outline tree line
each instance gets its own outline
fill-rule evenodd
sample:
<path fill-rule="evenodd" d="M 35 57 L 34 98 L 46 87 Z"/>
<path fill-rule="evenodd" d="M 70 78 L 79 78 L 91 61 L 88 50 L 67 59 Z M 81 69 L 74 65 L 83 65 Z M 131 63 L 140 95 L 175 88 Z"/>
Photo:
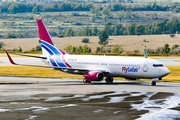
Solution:
<path fill-rule="evenodd" d="M 118 55 L 134 55 L 132 56 L 143 55 L 139 53 L 139 51 L 134 50 L 134 52 L 132 53 L 124 53 L 127 51 L 124 51 L 122 47 L 118 45 L 116 45 L 111 48 L 105 47 L 106 46 L 97 47 L 95 51 L 92 51 L 91 48 L 86 45 L 82 46 L 81 45 L 79 46 L 75 46 L 69 45 L 64 48 L 64 49 L 67 53 L 72 54 L 101 54 Z M 147 49 L 147 54 L 150 55 L 154 56 L 158 55 L 162 56 L 163 54 L 163 56 L 174 55 L 179 55 L 180 53 L 179 46 L 180 45 L 176 44 L 170 47 L 170 45 L 166 43 L 163 47 L 159 47 L 155 49 Z"/>
<path fill-rule="evenodd" d="M 175 34 L 179 34 L 180 32 L 180 22 L 176 19 L 172 19 L 174 20 L 166 20 L 159 22 L 158 22 L 151 24 L 133 24 L 135 23 L 130 24 L 130 23 L 125 25 L 121 24 L 112 25 L 110 22 L 105 24 L 102 28 L 93 27 L 89 27 L 77 28 L 69 27 L 68 29 L 64 30 L 59 29 L 58 31 L 52 31 L 50 32 L 51 36 L 56 37 L 64 37 L 83 36 L 99 36 L 99 38 L 100 40 L 105 38 L 107 38 L 110 36 L 132 35 L 153 35 L 168 34 L 172 35 Z M 1 35 L 0 33 L 0 38 L 17 38 L 34 37 L 38 37 L 37 34 L 32 34 L 28 35 L 28 33 L 14 33 L 10 32 L 6 35 Z M 105 40 L 101 40 L 103 41 Z"/>
<path fill-rule="evenodd" d="M 11 2 L 13 3 L 4 3 L 0 5 L 0 12 L 3 13 L 10 13 L 17 14 L 15 13 L 33 12 L 33 13 L 40 12 L 52 12 L 71 11 L 92 11 L 96 12 L 104 10 L 104 12 L 111 11 L 173 11 L 178 12 L 180 11 L 179 4 L 177 3 L 170 3 L 172 4 L 164 3 L 160 3 L 154 2 L 146 4 L 138 4 L 132 3 L 134 4 L 128 3 L 130 4 L 120 3 L 116 3 L 118 2 L 113 3 L 101 4 L 97 4 L 89 2 L 80 3 L 78 2 L 54 2 L 47 4 L 46 3 L 42 4 L 21 3 L 15 2 Z"/>
<path fill-rule="evenodd" d="M 93 50 L 88 46 L 87 45 L 81 46 L 82 45 L 76 46 L 68 45 L 64 47 L 64 49 L 67 53 L 72 54 L 100 54 L 117 55 L 127 55 L 136 56 L 140 56 L 143 54 L 139 53 L 139 50 L 134 50 L 134 51 L 130 53 L 125 53 L 128 51 L 124 51 L 122 47 L 118 45 L 116 45 L 110 48 L 108 47 L 103 46 L 97 47 L 95 51 L 91 51 Z M 155 49 L 147 49 L 147 54 L 153 56 L 158 56 L 179 55 L 180 53 L 179 46 L 178 44 L 174 44 L 174 45 L 170 47 L 169 44 L 164 44 L 164 46 L 163 47 L 159 47 Z M 40 45 L 37 46 L 28 51 L 23 51 L 21 47 L 20 47 L 16 49 L 15 48 L 11 50 L 11 52 L 18 53 L 23 53 L 21 52 L 28 53 L 41 53 L 42 50 Z M 4 52 L 3 47 L 4 46 L 5 46 L 4 42 L 0 42 L 0 52 Z"/>
<path fill-rule="evenodd" d="M 166 34 L 173 34 L 180 33 L 180 22 L 176 19 L 172 20 L 165 20 L 163 21 L 145 25 L 146 24 L 129 24 L 125 25 L 121 24 L 113 25 L 109 22 L 110 23 L 106 23 L 102 29 L 98 29 L 97 27 L 89 28 L 91 27 L 86 27 L 79 30 L 78 30 L 75 28 L 69 28 L 66 30 L 59 32 L 60 36 L 64 35 L 65 36 L 98 36 L 104 31 L 106 32 L 108 36 L 112 36 L 127 35 L 149 35 Z"/>

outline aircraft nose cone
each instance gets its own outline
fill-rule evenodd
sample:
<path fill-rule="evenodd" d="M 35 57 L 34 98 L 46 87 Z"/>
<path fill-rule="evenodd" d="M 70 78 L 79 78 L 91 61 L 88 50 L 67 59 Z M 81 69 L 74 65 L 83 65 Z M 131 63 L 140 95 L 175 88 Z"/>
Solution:
<path fill-rule="evenodd" d="M 170 72 L 171 71 L 167 68 L 165 68 L 163 72 L 164 76 L 168 75 Z"/>

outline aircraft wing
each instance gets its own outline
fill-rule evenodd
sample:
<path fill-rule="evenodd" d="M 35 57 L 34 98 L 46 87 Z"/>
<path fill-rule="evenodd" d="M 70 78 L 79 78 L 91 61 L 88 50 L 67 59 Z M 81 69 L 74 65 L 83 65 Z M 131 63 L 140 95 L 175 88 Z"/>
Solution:
<path fill-rule="evenodd" d="M 86 68 L 88 69 L 84 68 L 83 69 L 81 68 L 65 68 L 53 66 L 36 65 L 22 64 L 16 63 L 12 58 L 9 53 L 5 50 L 6 53 L 9 60 L 11 64 L 23 66 L 27 66 L 40 67 L 49 68 L 53 68 L 55 70 L 59 70 L 65 72 L 77 74 L 83 74 L 88 71 L 91 71 L 96 70 L 98 69 L 92 69 Z M 14 54 L 17 55 L 24 56 L 36 58 L 47 59 L 46 57 L 36 56 L 31 55 L 19 54 Z M 109 73 L 108 72 L 104 70 L 97 70 L 100 71 L 105 73 Z"/>
<path fill-rule="evenodd" d="M 14 62 L 14 61 L 8 52 L 5 50 L 7 56 L 11 64 L 25 66 L 30 66 L 39 67 L 52 68 L 56 69 L 60 69 L 62 68 L 51 66 L 47 66 L 33 65 L 25 64 L 21 64 Z M 48 59 L 45 57 L 36 56 L 28 55 L 22 55 L 20 56 L 25 56 L 37 58 Z M 16 53 L 16 55 L 17 55 L 17 54 Z"/>
<path fill-rule="evenodd" d="M 47 57 L 41 56 L 36 56 L 23 54 L 13 54 L 16 55 L 23 56 L 36 58 L 47 59 Z M 7 51 L 6 50 L 6 52 L 7 52 Z"/>

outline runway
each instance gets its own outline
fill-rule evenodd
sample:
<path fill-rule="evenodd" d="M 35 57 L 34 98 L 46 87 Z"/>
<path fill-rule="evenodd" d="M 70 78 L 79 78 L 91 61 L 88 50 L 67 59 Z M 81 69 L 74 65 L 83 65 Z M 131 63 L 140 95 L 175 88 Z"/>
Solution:
<path fill-rule="evenodd" d="M 115 120 L 123 119 L 130 120 L 134 119 L 143 120 L 149 118 L 149 120 L 154 119 L 164 119 L 168 118 L 169 120 L 178 119 L 180 118 L 180 83 L 170 83 L 158 82 L 156 86 L 152 86 L 147 82 L 140 82 L 136 81 L 132 82 L 126 81 L 116 81 L 112 84 L 106 84 L 104 81 L 100 82 L 94 82 L 90 84 L 85 84 L 79 79 L 61 79 L 39 78 L 32 78 L 10 77 L 0 77 L 0 96 L 1 100 L 0 105 L 0 119 L 25 119 L 30 120 L 34 119 L 43 120 L 55 119 L 82 120 L 86 119 L 88 120 L 92 119 L 97 120 L 101 119 L 106 120 L 112 119 Z"/>
<path fill-rule="evenodd" d="M 93 82 L 90 84 L 84 84 L 81 79 L 62 79 L 42 78 L 32 78 L 14 77 L 0 77 L 0 82 L 4 84 L 1 84 L 1 92 L 0 90 L 1 95 L 11 94 L 8 92 L 3 92 L 3 90 L 11 89 L 9 90 L 13 89 L 15 91 L 11 91 L 12 94 L 14 94 L 13 92 L 21 94 L 24 94 L 24 92 L 29 95 L 38 94 L 51 93 L 55 93 L 53 92 L 58 91 L 58 93 L 69 94 L 79 94 L 77 93 L 83 94 L 87 94 L 96 92 L 100 92 L 119 91 L 117 90 L 132 92 L 165 92 L 176 93 L 180 93 L 180 83 L 161 82 L 157 82 L 157 86 L 151 86 L 150 82 L 128 81 L 121 81 L 116 80 L 113 84 L 106 84 L 105 81 L 97 82 Z M 26 88 L 31 87 L 28 89 Z"/>
<path fill-rule="evenodd" d="M 131 81 L 116 81 L 112 84 L 106 84 L 104 81 L 100 82 L 93 82 L 90 84 L 85 84 L 79 79 L 62 79 L 40 78 L 9 77 L 0 77 L 0 119 L 7 120 L 11 119 L 16 120 L 36 120 L 34 119 L 43 120 L 55 119 L 72 120 L 116 120 L 124 119 L 127 120 L 151 120 L 155 119 L 162 120 L 167 119 L 169 120 L 180 119 L 180 83 L 176 83 L 162 82 L 158 81 L 156 86 L 151 86 L 150 83 L 152 81 L 147 82 Z M 45 65 L 38 59 L 30 58 L 16 58 L 13 60 L 26 64 L 30 64 Z M 158 59 L 166 65 L 173 66 L 179 66 L 179 59 L 171 58 L 166 59 Z M 6 57 L 0 57 L 0 65 L 11 65 Z"/>

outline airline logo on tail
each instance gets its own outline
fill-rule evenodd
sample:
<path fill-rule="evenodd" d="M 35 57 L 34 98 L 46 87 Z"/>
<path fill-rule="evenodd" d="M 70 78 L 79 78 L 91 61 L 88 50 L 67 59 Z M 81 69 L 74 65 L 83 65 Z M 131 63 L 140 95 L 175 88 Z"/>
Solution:
<path fill-rule="evenodd" d="M 60 66 L 59 67 L 63 68 L 72 67 L 65 61 L 64 56 L 66 53 L 64 51 L 60 50 L 56 47 L 55 47 L 53 42 L 42 20 L 43 19 L 37 19 L 38 28 L 40 40 L 39 42 L 40 42 L 42 49 L 42 51 L 44 55 L 48 55 L 50 63 L 54 66 L 56 67 Z"/>

